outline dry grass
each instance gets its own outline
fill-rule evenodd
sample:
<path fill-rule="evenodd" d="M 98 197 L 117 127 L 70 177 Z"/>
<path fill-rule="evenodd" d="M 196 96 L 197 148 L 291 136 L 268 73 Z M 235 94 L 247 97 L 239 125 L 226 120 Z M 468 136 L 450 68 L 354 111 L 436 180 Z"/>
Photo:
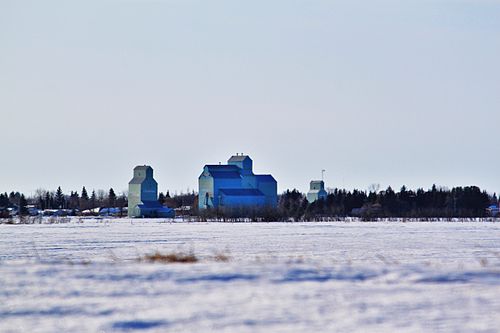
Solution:
<path fill-rule="evenodd" d="M 222 253 L 217 253 L 213 258 L 214 261 L 219 262 L 227 262 L 231 259 L 230 258 L 229 256 Z"/>
<path fill-rule="evenodd" d="M 177 253 L 163 254 L 159 252 L 155 252 L 154 254 L 145 255 L 140 261 L 144 261 L 150 263 L 162 263 L 166 264 L 171 263 L 194 263 L 198 262 L 198 258 L 194 254 L 190 253 Z"/>
<path fill-rule="evenodd" d="M 482 267 L 484 267 L 488 266 L 488 260 L 485 258 L 481 258 L 479 261 Z"/>

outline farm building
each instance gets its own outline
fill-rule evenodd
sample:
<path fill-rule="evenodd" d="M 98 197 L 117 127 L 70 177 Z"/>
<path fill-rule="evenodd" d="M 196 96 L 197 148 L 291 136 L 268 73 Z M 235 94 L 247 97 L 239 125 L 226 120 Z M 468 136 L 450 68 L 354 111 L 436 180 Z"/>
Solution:
<path fill-rule="evenodd" d="M 204 209 L 218 207 L 277 207 L 277 183 L 273 176 L 269 175 L 255 175 L 253 172 L 253 161 L 249 156 L 236 154 L 229 159 L 227 165 L 205 165 L 202 173 L 199 178 L 199 209 Z"/>
<path fill-rule="evenodd" d="M 153 169 L 149 166 L 143 165 L 145 166 L 138 166 L 134 168 L 134 178 L 129 182 L 128 205 L 128 217 L 174 217 L 175 213 L 172 209 L 162 206 L 158 201 L 158 185 L 153 176 Z"/>
<path fill-rule="evenodd" d="M 310 184 L 310 189 L 308 193 L 307 194 L 307 199 L 309 203 L 316 202 L 314 201 L 321 200 L 326 200 L 327 196 L 327 192 L 325 190 L 325 186 L 324 181 L 320 180 L 322 181 L 311 181 Z"/>

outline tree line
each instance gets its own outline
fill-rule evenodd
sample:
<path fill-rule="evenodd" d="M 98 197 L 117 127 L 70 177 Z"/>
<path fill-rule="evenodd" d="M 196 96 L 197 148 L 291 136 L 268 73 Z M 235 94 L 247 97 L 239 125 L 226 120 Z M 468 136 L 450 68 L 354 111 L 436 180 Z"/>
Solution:
<path fill-rule="evenodd" d="M 84 186 L 79 194 L 78 191 L 71 191 L 69 195 L 64 194 L 60 186 L 55 191 L 51 191 L 39 189 L 33 197 L 26 198 L 24 194 L 18 192 L 4 193 L 0 193 L 0 208 L 17 207 L 21 215 L 25 215 L 28 213 L 27 206 L 30 205 L 42 210 L 54 210 L 63 209 L 78 212 L 86 210 L 91 210 L 96 208 L 127 207 L 127 197 L 123 194 L 119 195 L 111 188 L 106 192 L 102 190 L 93 191 L 89 194 Z"/>
<path fill-rule="evenodd" d="M 487 208 L 492 204 L 498 204 L 497 194 L 491 195 L 476 186 L 460 187 L 455 187 L 451 189 L 439 188 L 435 184 L 429 189 L 408 190 L 404 185 L 397 193 L 390 187 L 382 191 L 362 191 L 358 190 L 348 191 L 344 189 L 335 189 L 330 192 L 325 200 L 319 200 L 312 203 L 307 202 L 305 195 L 296 190 L 287 191 L 281 196 L 278 208 L 280 215 L 286 218 L 303 219 L 313 219 L 319 217 L 336 217 L 355 216 L 367 219 L 397 217 L 415 218 L 440 217 L 446 218 L 457 217 L 484 217 L 488 216 Z"/>
<path fill-rule="evenodd" d="M 116 194 L 112 187 L 109 191 L 99 190 L 93 190 L 89 193 L 84 185 L 81 192 L 75 191 L 70 191 L 70 194 L 65 194 L 60 186 L 54 191 L 50 191 L 42 189 L 37 190 L 34 196 L 26 198 L 21 192 L 0 193 L 0 218 L 8 213 L 4 209 L 10 207 L 14 207 L 18 208 L 21 215 L 27 215 L 29 205 L 41 210 L 60 210 L 58 209 L 70 210 L 75 214 L 88 210 L 93 210 L 97 208 L 123 208 L 128 206 L 128 200 L 126 194 Z M 172 208 L 177 208 L 185 206 L 194 207 L 197 194 L 193 191 L 190 193 L 183 193 L 172 195 L 167 190 L 166 194 L 160 192 L 158 200 L 162 205 Z"/>
<path fill-rule="evenodd" d="M 169 192 L 159 194 L 158 201 L 163 205 L 171 208 L 192 207 L 188 213 L 206 219 L 216 218 L 232 220 L 245 219 L 268 221 L 301 221 L 340 217 L 356 216 L 365 219 L 398 217 L 409 218 L 446 218 L 459 217 L 463 218 L 488 216 L 488 207 L 492 204 L 499 204 L 496 194 L 491 195 L 476 186 L 456 187 L 449 189 L 434 185 L 429 189 L 408 190 L 404 185 L 397 193 L 390 187 L 381 191 L 376 190 L 364 191 L 355 189 L 351 191 L 343 189 L 332 189 L 325 200 L 319 200 L 312 203 L 307 202 L 305 194 L 295 189 L 286 191 L 280 195 L 277 208 L 244 208 L 246 207 L 212 209 L 207 211 L 197 212 L 198 198 L 195 192 L 171 196 Z M 41 210 L 50 209 L 68 209 L 76 213 L 97 208 L 123 208 L 128 206 L 126 194 L 117 195 L 111 187 L 108 192 L 101 190 L 88 192 L 84 186 L 80 193 L 72 190 L 69 195 L 63 193 L 59 186 L 56 191 L 37 190 L 35 196 L 27 198 L 20 192 L 0 193 L 0 209 L 14 206 L 19 207 L 20 214 L 28 214 L 26 206 L 31 205 Z"/>

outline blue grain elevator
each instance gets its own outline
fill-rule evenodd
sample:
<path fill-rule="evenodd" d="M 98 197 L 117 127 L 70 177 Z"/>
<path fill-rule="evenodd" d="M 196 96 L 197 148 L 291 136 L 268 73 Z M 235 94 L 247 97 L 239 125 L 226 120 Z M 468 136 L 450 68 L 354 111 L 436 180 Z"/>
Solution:
<path fill-rule="evenodd" d="M 277 195 L 277 183 L 272 175 L 257 175 L 253 173 L 253 161 L 248 155 L 238 154 L 231 157 L 226 165 L 205 165 L 202 173 L 199 177 L 199 209 L 204 209 L 220 207 L 266 207 L 275 208 L 278 202 Z"/>

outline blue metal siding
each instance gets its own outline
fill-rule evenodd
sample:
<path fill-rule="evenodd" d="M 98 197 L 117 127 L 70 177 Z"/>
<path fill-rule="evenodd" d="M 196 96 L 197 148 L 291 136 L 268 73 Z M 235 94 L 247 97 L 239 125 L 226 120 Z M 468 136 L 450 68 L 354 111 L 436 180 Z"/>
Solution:
<path fill-rule="evenodd" d="M 264 196 L 264 195 L 259 189 L 251 188 L 232 188 L 228 189 L 220 189 L 219 192 L 220 193 L 224 195 L 233 196 Z"/>
<path fill-rule="evenodd" d="M 213 200 L 214 207 L 218 207 L 221 194 L 219 192 L 220 189 L 229 188 L 241 188 L 241 178 L 214 178 L 214 187 L 213 185 L 214 191 L 213 190 L 214 195 Z"/>
<path fill-rule="evenodd" d="M 150 178 L 146 178 L 142 184 L 141 189 L 141 195 L 142 201 L 154 201 L 158 200 L 157 194 L 158 192 L 157 186 L 157 182 L 154 179 Z"/>
<path fill-rule="evenodd" d="M 157 201 L 144 201 L 144 203 L 140 205 L 136 206 L 138 207 L 140 216 L 149 217 L 154 217 L 171 218 L 175 217 L 175 212 L 174 210 L 170 208 L 164 207 Z"/>
<path fill-rule="evenodd" d="M 234 165 L 240 168 L 243 175 L 248 175 L 253 174 L 253 162 L 251 158 L 247 156 L 232 156 L 228 161 L 228 165 Z"/>
<path fill-rule="evenodd" d="M 277 207 L 278 202 L 277 193 L 277 183 L 273 178 L 273 181 L 259 181 L 258 184 L 258 188 L 266 197 L 266 205 L 270 206 L 271 207 Z"/>
<path fill-rule="evenodd" d="M 266 197 L 261 195 L 227 195 L 221 194 L 221 207 L 254 207 L 265 206 L 266 201 Z"/>
<path fill-rule="evenodd" d="M 251 206 L 266 206 L 277 207 L 277 181 L 270 175 L 254 175 L 252 170 L 253 166 L 252 160 L 248 156 L 238 155 L 233 157 L 228 161 L 228 165 L 206 165 L 202 173 L 199 178 L 199 209 L 203 209 L 221 206 L 228 207 Z"/>
<path fill-rule="evenodd" d="M 243 175 L 242 178 L 242 188 L 256 188 L 258 187 L 257 182 L 257 178 L 256 176 L 252 174 L 253 175 Z"/>

